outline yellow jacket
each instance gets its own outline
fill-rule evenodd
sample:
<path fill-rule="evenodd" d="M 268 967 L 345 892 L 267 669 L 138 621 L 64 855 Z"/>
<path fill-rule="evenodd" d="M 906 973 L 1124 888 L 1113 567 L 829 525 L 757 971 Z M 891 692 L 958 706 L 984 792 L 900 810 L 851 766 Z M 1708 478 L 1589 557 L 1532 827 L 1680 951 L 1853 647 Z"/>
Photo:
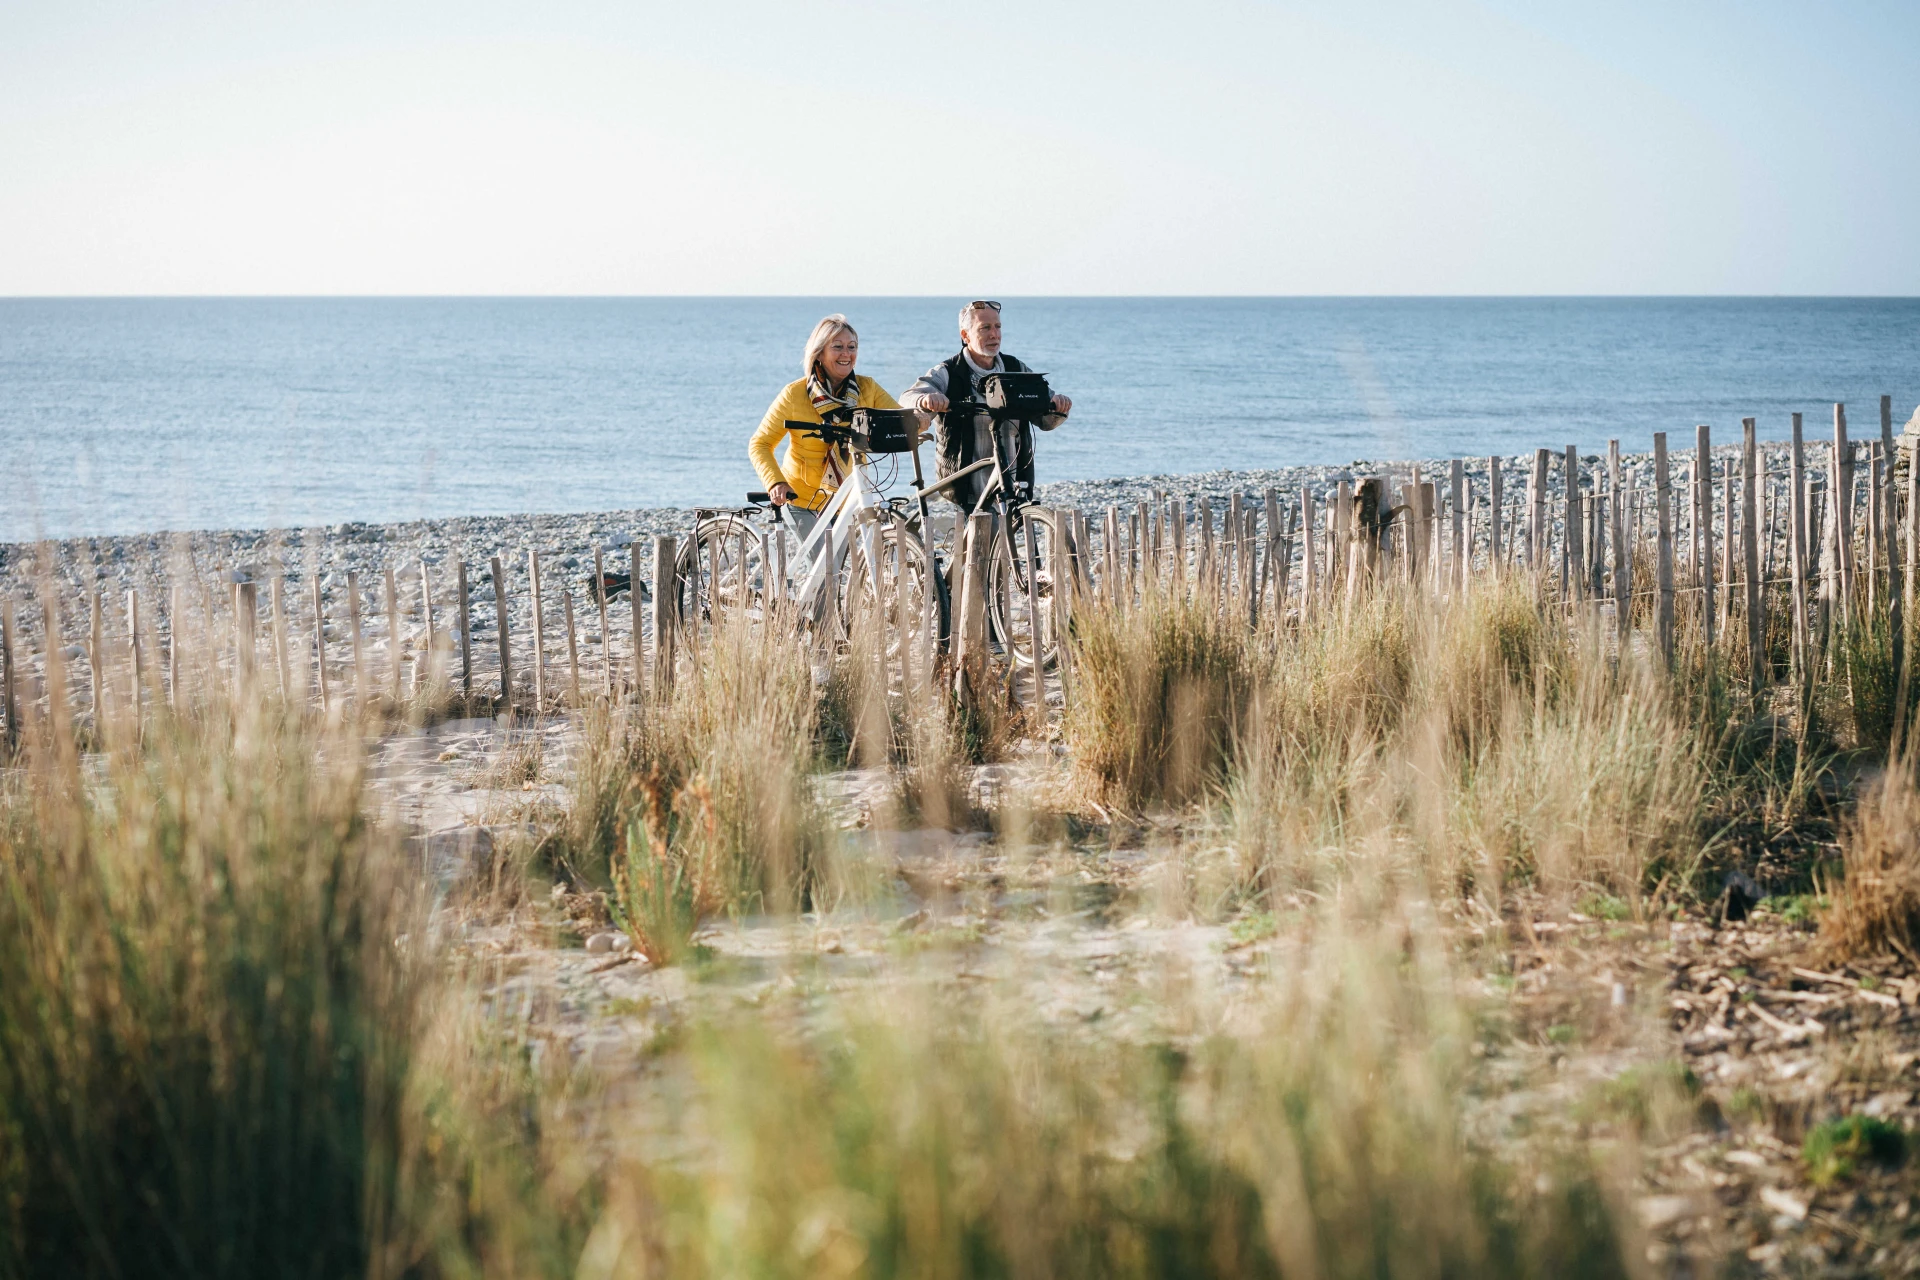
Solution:
<path fill-rule="evenodd" d="M 793 488 L 797 502 L 804 508 L 819 510 L 825 499 L 821 490 L 826 458 L 826 441 L 790 433 L 783 428 L 786 420 L 820 423 L 825 421 L 812 403 L 805 378 L 790 383 L 778 394 L 749 441 L 749 456 L 760 479 L 769 488 L 783 481 Z M 866 408 L 899 408 L 895 400 L 875 380 L 857 374 L 857 405 Z M 784 437 L 788 443 L 784 459 L 776 460 L 775 448 Z M 850 460 L 843 458 L 843 469 L 850 469 Z"/>

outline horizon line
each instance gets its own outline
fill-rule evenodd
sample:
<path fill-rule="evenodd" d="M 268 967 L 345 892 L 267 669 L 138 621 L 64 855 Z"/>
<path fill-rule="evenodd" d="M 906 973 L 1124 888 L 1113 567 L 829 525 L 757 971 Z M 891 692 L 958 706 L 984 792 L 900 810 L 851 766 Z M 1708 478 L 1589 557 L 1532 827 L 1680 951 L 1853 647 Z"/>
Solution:
<path fill-rule="evenodd" d="M 102 293 L 0 294 L 0 302 L 125 301 L 761 301 L 834 299 L 929 301 L 962 297 L 960 293 L 489 293 L 317 293 L 308 292 Z M 1920 294 L 1877 293 L 1432 293 L 1125 293 L 1003 294 L 1024 301 L 1533 301 L 1757 301 L 1774 300 L 1835 301 L 1920 301 Z"/>

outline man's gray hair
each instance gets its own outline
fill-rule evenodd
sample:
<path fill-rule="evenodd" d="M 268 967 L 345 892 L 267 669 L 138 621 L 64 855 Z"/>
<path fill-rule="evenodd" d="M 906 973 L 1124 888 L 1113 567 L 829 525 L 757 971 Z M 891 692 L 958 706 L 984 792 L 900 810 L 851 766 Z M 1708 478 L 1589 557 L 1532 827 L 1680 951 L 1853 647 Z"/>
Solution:
<path fill-rule="evenodd" d="M 838 335 L 844 332 L 858 339 L 857 333 L 844 314 L 834 313 L 823 318 L 816 324 L 805 345 L 803 356 L 803 374 L 811 376 L 821 353 Z"/>
<path fill-rule="evenodd" d="M 960 309 L 959 316 L 959 326 L 962 332 L 967 331 L 971 319 L 976 313 L 985 312 L 992 312 L 997 313 L 997 308 L 992 308 L 976 302 L 969 302 Z"/>

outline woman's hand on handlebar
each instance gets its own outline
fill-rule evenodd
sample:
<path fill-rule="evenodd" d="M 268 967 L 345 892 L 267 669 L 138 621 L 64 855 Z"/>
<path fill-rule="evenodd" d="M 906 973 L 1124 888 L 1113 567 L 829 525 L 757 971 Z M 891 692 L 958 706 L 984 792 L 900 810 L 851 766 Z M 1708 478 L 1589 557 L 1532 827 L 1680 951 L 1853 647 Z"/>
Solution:
<path fill-rule="evenodd" d="M 777 508 L 793 501 L 795 497 L 794 491 L 790 485 L 784 482 L 780 482 L 769 487 L 768 492 L 769 501 Z"/>

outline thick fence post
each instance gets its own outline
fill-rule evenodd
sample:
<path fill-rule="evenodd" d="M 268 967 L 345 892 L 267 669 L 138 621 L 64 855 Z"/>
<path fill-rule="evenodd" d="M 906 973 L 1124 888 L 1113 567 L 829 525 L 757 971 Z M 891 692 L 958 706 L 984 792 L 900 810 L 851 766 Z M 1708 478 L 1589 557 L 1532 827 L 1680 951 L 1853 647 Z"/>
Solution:
<path fill-rule="evenodd" d="M 653 687 L 655 695 L 663 698 L 669 694 L 673 683 L 676 630 L 675 606 L 679 596 L 679 584 L 677 580 L 677 538 L 673 535 L 658 535 L 652 540 L 653 600 L 653 617 L 655 636 Z M 638 580 L 636 576 L 634 591 L 638 600 Z M 832 584 L 832 571 L 829 565 L 829 589 Z M 639 648 L 636 631 L 636 654 Z"/>
<path fill-rule="evenodd" d="M 11 596 L 0 600 L 0 712 L 5 716 L 5 742 L 10 753 L 18 747 L 20 732 L 14 634 L 15 607 Z"/>
<path fill-rule="evenodd" d="M 470 701 L 472 694 L 472 658 L 469 592 L 465 559 L 456 560 L 457 613 L 461 650 L 462 696 L 464 701 Z"/>
<path fill-rule="evenodd" d="M 501 713 L 510 715 L 512 710 L 512 674 L 509 614 L 503 566 L 500 556 L 490 557 L 490 567 L 496 605 L 497 639 L 500 662 L 500 693 Z"/>
<path fill-rule="evenodd" d="M 992 516 L 982 513 L 970 517 L 964 529 L 960 562 L 960 587 L 955 631 L 958 642 L 955 664 L 956 693 L 962 693 L 976 682 L 984 683 L 986 660 L 986 610 L 987 562 L 992 534 Z"/>

